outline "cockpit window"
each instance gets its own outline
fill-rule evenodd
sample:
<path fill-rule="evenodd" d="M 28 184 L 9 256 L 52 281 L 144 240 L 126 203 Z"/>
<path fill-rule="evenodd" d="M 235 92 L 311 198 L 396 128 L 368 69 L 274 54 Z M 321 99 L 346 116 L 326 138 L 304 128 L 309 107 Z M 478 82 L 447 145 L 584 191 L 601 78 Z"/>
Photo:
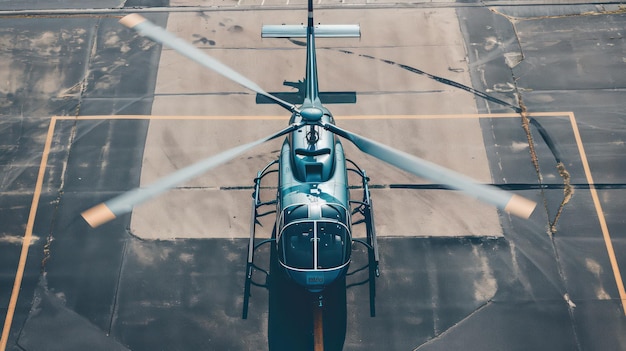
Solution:
<path fill-rule="evenodd" d="M 320 269 L 337 267 L 345 263 L 346 251 L 346 243 L 347 235 L 345 227 L 337 223 L 327 222 L 318 222 L 317 224 L 318 228 L 317 235 L 319 239 L 318 244 L 318 260 L 317 264 Z"/>
<path fill-rule="evenodd" d="M 284 223 L 289 223 L 296 220 L 308 218 L 308 208 L 306 205 L 302 204 L 300 205 L 296 205 L 288 207 L 284 212 Z"/>
<path fill-rule="evenodd" d="M 342 207 L 330 204 L 326 204 L 321 207 L 321 211 L 322 217 L 329 219 L 333 219 L 343 223 L 347 223 L 345 221 L 345 215 L 346 217 L 345 211 Z"/>
<path fill-rule="evenodd" d="M 282 246 L 281 255 L 288 266 L 300 269 L 312 269 L 314 265 L 314 260 L 313 256 L 314 250 L 314 228 L 313 226 L 314 222 L 301 222 L 292 224 L 286 227 L 282 235 Z"/>

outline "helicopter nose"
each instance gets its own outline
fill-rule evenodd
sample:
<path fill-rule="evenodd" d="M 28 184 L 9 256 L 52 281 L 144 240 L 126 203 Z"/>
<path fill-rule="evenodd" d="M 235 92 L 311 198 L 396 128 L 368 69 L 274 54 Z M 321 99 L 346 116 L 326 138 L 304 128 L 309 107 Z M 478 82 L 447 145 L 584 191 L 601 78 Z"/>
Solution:
<path fill-rule="evenodd" d="M 287 268 L 286 270 L 291 279 L 293 280 L 298 284 L 302 286 L 307 290 L 313 293 L 317 293 L 323 291 L 327 286 L 331 284 L 340 276 L 346 272 L 347 267 L 343 267 L 337 269 L 321 271 L 309 270 L 295 270 Z"/>

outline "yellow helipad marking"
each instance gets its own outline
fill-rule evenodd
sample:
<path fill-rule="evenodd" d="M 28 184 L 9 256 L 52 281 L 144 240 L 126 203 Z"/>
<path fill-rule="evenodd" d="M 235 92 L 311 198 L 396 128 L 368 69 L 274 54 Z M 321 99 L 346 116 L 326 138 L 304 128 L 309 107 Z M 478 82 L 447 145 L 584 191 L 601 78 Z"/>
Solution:
<path fill-rule="evenodd" d="M 0 350 L 4 351 L 6 347 L 9 333 L 13 318 L 22 281 L 28 253 L 31 242 L 34 223 L 42 189 L 48 157 L 50 150 L 54 130 L 56 123 L 56 119 L 52 117 L 49 127 L 45 143 L 37 179 L 30 211 L 22 244 L 21 252 L 11 296 L 0 341 Z"/>
<path fill-rule="evenodd" d="M 575 117 L 573 112 L 569 112 L 568 114 L 572 127 L 585 173 L 599 221 L 610 262 L 612 267 L 624 313 L 626 316 L 626 293 L 619 268 L 617 260 L 608 228 L 603 212 L 595 184 L 593 180 L 589 165 Z"/>
<path fill-rule="evenodd" d="M 287 116 L 159 116 L 137 115 L 120 115 L 116 116 L 53 116 L 51 119 L 44 147 L 30 211 L 23 240 L 21 252 L 14 283 L 0 342 L 0 351 L 5 351 L 22 281 L 29 248 L 32 238 L 32 233 L 40 197 L 53 135 L 57 120 L 90 120 L 121 119 L 130 120 L 134 119 L 141 120 L 170 120 L 174 119 L 189 120 L 289 120 Z M 598 216 L 603 237 L 622 304 L 623 310 L 626 316 L 626 293 L 608 228 L 591 172 L 575 117 L 574 112 L 535 112 L 528 115 L 535 117 L 552 117 L 567 116 L 570 121 L 596 211 Z M 516 113 L 504 113 L 500 114 L 471 114 L 449 115 L 392 115 L 334 116 L 338 120 L 404 119 L 465 119 L 488 118 L 514 118 L 520 115 Z"/>

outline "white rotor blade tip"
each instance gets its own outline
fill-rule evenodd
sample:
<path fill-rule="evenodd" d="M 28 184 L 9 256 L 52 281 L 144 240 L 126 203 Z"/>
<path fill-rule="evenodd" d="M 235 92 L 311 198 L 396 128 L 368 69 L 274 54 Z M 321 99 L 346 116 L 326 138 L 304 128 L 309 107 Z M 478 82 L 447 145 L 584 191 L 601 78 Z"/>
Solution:
<path fill-rule="evenodd" d="M 81 215 L 89 225 L 93 228 L 95 228 L 102 224 L 103 224 L 116 218 L 116 215 L 103 203 L 95 206 L 81 213 Z"/>
<path fill-rule="evenodd" d="M 129 28 L 133 28 L 134 27 L 140 23 L 146 21 L 146 19 L 142 16 L 138 14 L 134 13 L 135 14 L 130 14 L 126 16 L 119 20 L 119 23 Z"/>
<path fill-rule="evenodd" d="M 511 198 L 504 209 L 505 211 L 524 219 L 528 219 L 533 212 L 536 206 L 536 202 L 515 194 Z"/>

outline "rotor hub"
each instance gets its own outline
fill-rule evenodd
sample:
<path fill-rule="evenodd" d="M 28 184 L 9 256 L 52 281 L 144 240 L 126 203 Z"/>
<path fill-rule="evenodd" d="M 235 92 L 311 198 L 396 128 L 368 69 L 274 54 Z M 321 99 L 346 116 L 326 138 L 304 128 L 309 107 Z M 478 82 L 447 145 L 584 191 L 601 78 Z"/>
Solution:
<path fill-rule="evenodd" d="M 301 110 L 300 114 L 303 119 L 304 120 L 308 122 L 315 122 L 320 121 L 323 115 L 323 111 L 321 109 L 314 107 L 308 107 Z"/>

